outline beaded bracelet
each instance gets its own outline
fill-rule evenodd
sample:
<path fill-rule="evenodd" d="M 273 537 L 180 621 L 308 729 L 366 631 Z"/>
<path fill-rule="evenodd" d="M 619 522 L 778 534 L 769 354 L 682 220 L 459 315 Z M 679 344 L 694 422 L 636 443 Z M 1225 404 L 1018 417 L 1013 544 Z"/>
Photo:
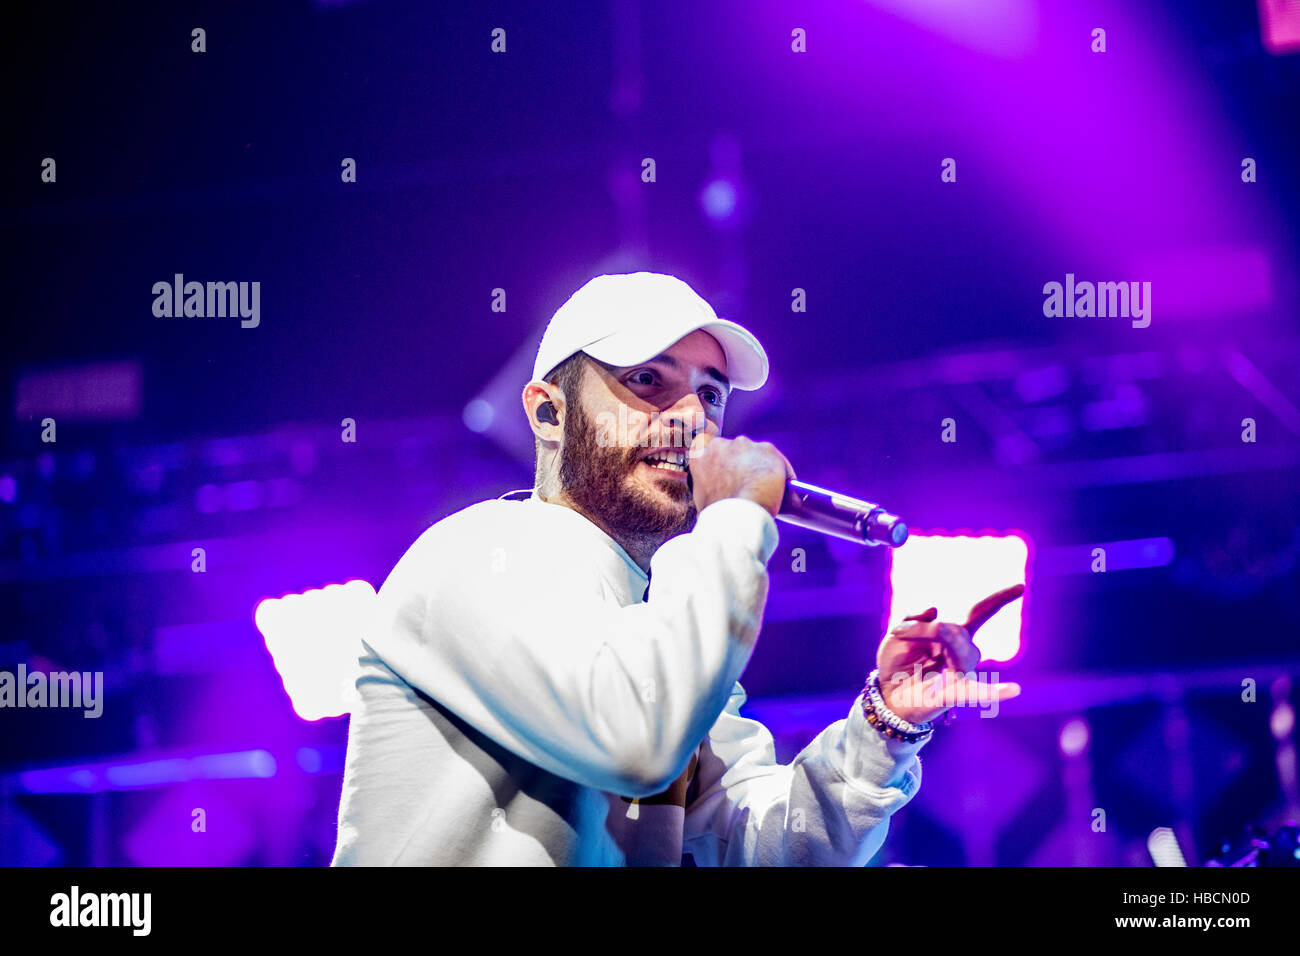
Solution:
<path fill-rule="evenodd" d="M 932 721 L 919 724 L 915 724 L 905 720 L 892 712 L 885 703 L 880 690 L 877 669 L 868 676 L 863 693 L 863 712 L 868 722 L 883 735 L 911 743 L 925 740 L 931 735 L 936 724 Z M 950 724 L 954 718 L 951 710 L 944 714 L 942 724 Z"/>

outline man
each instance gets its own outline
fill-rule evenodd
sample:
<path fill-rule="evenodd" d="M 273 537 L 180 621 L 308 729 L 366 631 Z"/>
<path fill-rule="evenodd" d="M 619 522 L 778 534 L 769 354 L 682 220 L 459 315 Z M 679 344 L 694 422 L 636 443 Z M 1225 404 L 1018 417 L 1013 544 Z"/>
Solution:
<path fill-rule="evenodd" d="M 767 355 L 749 331 L 722 319 L 686 284 L 671 276 L 637 273 L 595 277 L 570 298 L 549 322 L 522 398 L 537 449 L 535 488 L 473 505 L 429 527 L 401 559 L 379 592 L 380 611 L 366 638 L 350 731 L 334 865 L 679 865 L 687 853 L 699 865 L 864 864 L 882 844 L 890 816 L 914 796 L 922 774 L 917 756 L 943 706 L 918 691 L 957 681 L 979 661 L 969 633 L 1019 590 L 1013 588 L 982 603 L 964 627 L 936 622 L 933 608 L 892 632 L 879 648 L 880 673 L 901 678 L 868 686 L 843 719 L 828 727 L 788 765 L 778 764 L 767 728 L 738 714 L 746 696 L 738 681 L 755 647 L 767 593 L 766 564 L 777 546 L 776 516 L 792 467 L 769 443 L 720 438 L 730 391 L 759 389 L 768 375 Z M 986 695 L 1013 696 L 1015 685 L 980 686 Z"/>

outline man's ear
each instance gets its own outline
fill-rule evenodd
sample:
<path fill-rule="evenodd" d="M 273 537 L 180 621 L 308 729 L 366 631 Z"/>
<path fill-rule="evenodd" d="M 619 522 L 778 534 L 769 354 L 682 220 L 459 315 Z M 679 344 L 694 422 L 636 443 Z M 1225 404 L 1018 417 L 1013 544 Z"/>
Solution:
<path fill-rule="evenodd" d="M 548 383 L 534 381 L 525 386 L 521 397 L 530 427 L 538 438 L 544 441 L 559 442 L 563 433 L 564 399 L 561 391 L 555 386 Z M 555 423 L 548 422 L 547 417 L 555 417 Z M 546 410 L 542 409 L 543 404 L 550 407 Z"/>

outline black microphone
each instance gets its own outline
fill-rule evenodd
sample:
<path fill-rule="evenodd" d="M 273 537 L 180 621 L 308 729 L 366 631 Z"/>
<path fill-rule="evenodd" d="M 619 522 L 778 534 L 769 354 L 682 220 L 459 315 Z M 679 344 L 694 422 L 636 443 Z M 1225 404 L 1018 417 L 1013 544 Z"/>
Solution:
<path fill-rule="evenodd" d="M 907 525 L 896 515 L 889 513 L 878 504 L 827 490 L 796 479 L 789 479 L 777 518 L 785 522 L 868 545 L 886 545 L 896 548 L 905 542 L 909 533 Z"/>

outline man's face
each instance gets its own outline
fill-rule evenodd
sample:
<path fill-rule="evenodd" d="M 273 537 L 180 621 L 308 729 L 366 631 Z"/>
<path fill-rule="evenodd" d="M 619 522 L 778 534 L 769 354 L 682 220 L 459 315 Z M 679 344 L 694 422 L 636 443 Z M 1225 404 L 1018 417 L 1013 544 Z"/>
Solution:
<path fill-rule="evenodd" d="M 729 395 L 725 354 L 712 335 L 697 329 L 648 362 L 626 367 L 590 363 L 577 400 L 567 402 L 560 465 L 560 483 L 571 500 L 587 513 L 599 516 L 605 524 L 627 534 L 669 537 L 689 531 L 695 525 L 696 511 L 685 468 L 649 463 L 646 458 L 685 455 L 696 433 L 721 434 L 725 402 Z"/>

